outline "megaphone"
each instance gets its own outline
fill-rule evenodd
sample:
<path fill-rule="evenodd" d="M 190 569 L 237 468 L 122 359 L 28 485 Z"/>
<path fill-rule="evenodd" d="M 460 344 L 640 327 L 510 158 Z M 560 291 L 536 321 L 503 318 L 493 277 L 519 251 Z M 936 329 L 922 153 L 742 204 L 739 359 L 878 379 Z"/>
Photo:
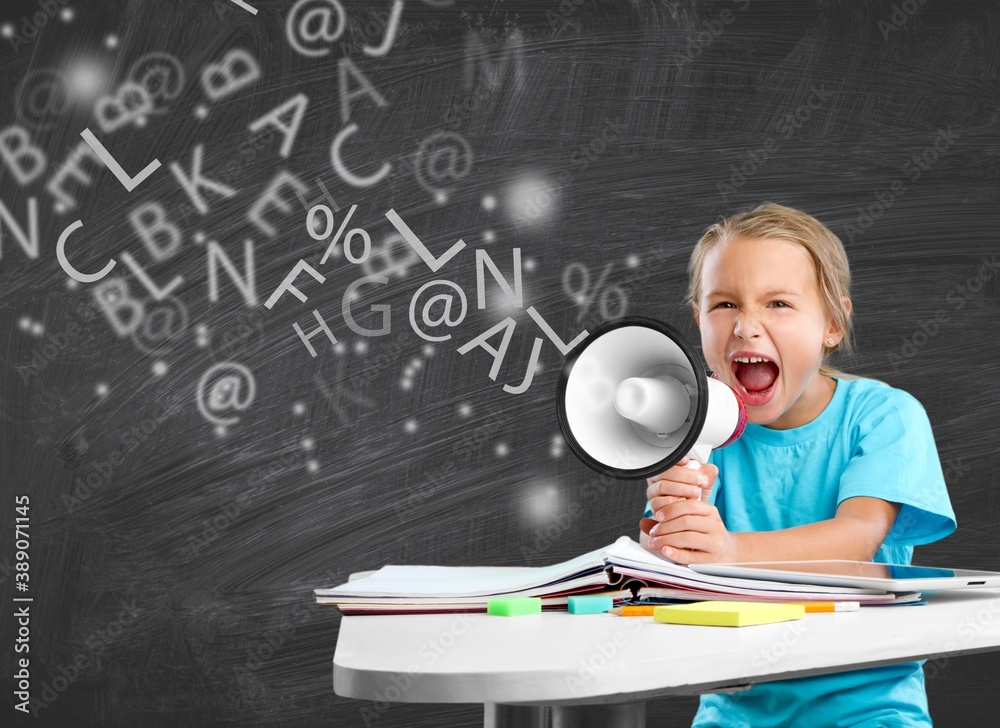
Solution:
<path fill-rule="evenodd" d="M 558 414 L 561 430 L 573 453 L 591 468 L 603 474 L 624 479 L 654 476 L 678 463 L 686 454 L 691 458 L 687 466 L 696 469 L 706 462 L 713 449 L 724 447 L 741 437 L 747 422 L 746 406 L 739 394 L 725 382 L 707 376 L 696 349 L 674 328 L 663 322 L 643 317 L 628 317 L 602 325 L 567 357 L 558 384 Z"/>

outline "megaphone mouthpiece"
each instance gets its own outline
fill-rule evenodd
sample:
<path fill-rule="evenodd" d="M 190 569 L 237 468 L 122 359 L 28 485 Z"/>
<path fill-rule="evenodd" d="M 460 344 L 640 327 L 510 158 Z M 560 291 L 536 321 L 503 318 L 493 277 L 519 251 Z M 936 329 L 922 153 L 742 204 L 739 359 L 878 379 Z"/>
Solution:
<path fill-rule="evenodd" d="M 624 417 L 639 424 L 654 433 L 663 436 L 676 431 L 689 417 L 691 401 L 687 388 L 674 377 L 666 376 L 657 377 L 630 377 L 622 381 L 617 388 L 615 400 L 615 409 Z"/>

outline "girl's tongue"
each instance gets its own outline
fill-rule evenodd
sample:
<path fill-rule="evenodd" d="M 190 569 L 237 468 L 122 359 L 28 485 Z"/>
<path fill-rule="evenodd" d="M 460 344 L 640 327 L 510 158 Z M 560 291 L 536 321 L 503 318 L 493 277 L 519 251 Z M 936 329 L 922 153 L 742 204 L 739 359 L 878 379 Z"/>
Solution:
<path fill-rule="evenodd" d="M 737 363 L 736 376 L 743 386 L 748 392 L 758 392 L 766 390 L 771 387 L 778 377 L 779 371 L 777 365 L 772 362 L 758 362 L 754 363 Z"/>

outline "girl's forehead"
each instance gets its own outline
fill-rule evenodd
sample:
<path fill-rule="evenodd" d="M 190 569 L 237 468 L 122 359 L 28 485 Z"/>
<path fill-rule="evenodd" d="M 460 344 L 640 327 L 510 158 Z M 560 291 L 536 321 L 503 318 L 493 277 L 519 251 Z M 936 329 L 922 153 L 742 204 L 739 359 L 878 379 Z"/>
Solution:
<path fill-rule="evenodd" d="M 800 245 L 780 239 L 753 239 L 737 238 L 716 246 L 706 255 L 702 272 L 703 295 L 707 295 L 718 289 L 733 292 L 732 288 L 767 291 L 780 289 L 801 291 L 804 295 L 816 287 L 816 272 L 811 258 L 806 250 Z"/>

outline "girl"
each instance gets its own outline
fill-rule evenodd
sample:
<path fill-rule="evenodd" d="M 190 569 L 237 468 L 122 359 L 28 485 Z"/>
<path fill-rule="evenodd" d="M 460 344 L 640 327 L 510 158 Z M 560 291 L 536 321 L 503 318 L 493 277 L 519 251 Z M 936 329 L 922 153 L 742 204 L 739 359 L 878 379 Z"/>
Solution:
<path fill-rule="evenodd" d="M 826 357 L 840 349 L 851 351 L 850 271 L 845 251 L 838 237 L 813 217 L 790 208 L 768 203 L 712 225 L 697 243 L 690 259 L 688 300 L 701 333 L 703 354 L 715 375 L 738 391 L 747 404 L 748 424 L 742 439 L 714 453 L 698 472 L 682 467 L 686 460 L 648 481 L 646 513 L 640 523 L 642 545 L 680 563 L 840 559 L 910 564 L 914 545 L 937 541 L 957 528 L 928 418 L 918 399 L 877 380 L 855 377 L 825 366 Z M 714 726 L 931 726 L 921 661 L 828 675 L 762 683 L 739 695 L 702 695 L 694 727 Z"/>

